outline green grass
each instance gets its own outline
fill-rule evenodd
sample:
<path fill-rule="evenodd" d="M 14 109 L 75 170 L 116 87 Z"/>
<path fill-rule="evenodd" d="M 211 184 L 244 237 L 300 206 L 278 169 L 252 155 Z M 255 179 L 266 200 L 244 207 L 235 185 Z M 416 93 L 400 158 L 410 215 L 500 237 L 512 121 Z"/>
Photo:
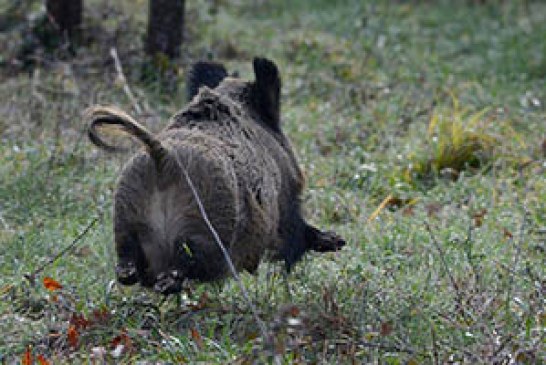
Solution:
<path fill-rule="evenodd" d="M 117 28 L 123 27 L 116 44 L 129 81 L 146 113 L 138 118 L 153 130 L 160 130 L 169 116 L 183 106 L 184 70 L 190 61 L 211 53 L 245 77 L 251 77 L 250 57 L 260 53 L 276 60 L 283 74 L 282 112 L 285 131 L 291 138 L 309 182 L 304 198 L 308 218 L 317 225 L 339 231 L 349 243 L 339 254 L 308 254 L 289 277 L 293 302 L 287 295 L 279 264 L 262 263 L 256 276 L 242 274 L 243 281 L 275 341 L 275 350 L 281 363 L 486 363 L 516 361 L 533 365 L 545 359 L 546 158 L 541 146 L 546 136 L 546 4 L 536 1 L 492 1 L 485 5 L 443 1 L 252 1 L 190 2 L 184 60 L 170 68 L 175 73 L 166 92 L 139 56 L 145 24 L 146 1 L 118 1 L 105 20 L 99 12 L 104 1 L 86 1 L 86 25 L 103 27 L 90 46 L 81 49 L 76 59 L 38 67 L 31 75 L 0 70 L 0 332 L 0 361 L 19 361 L 29 345 L 34 356 L 41 354 L 52 363 L 84 362 L 94 357 L 108 362 L 211 363 L 247 363 L 272 361 L 262 343 L 257 326 L 236 284 L 230 279 L 220 284 L 195 285 L 181 299 L 166 299 L 138 288 L 111 287 L 114 263 L 111 206 L 116 177 L 127 156 L 112 157 L 98 151 L 85 139 L 81 112 L 92 103 L 112 103 L 134 113 L 108 62 L 109 42 Z M 99 220 L 71 251 L 43 269 L 32 286 L 24 275 L 35 271 L 71 242 L 96 216 Z M 1 60 L 9 59 L 18 45 L 17 33 L 4 33 L 0 34 Z M 441 173 L 457 146 L 464 147 L 456 178 Z M 60 292 L 48 292 L 42 284 L 43 277 L 51 277 L 64 285 Z M 425 180 L 407 173 L 418 162 L 428 165 Z M 482 148 L 467 150 L 464 141 L 486 141 L 487 159 Z M 72 347 L 69 332 L 75 329 L 79 336 Z M 376 210 L 388 195 L 393 203 Z M 117 344 L 124 345 L 119 358 L 114 351 Z"/>

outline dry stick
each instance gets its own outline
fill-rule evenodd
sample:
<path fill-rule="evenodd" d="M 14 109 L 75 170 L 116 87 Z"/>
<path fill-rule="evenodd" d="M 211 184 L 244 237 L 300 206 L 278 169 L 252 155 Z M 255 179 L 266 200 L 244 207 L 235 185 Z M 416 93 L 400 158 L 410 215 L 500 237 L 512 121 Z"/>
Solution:
<path fill-rule="evenodd" d="M 176 154 L 176 161 L 182 171 L 195 199 L 202 217 L 222 253 L 235 280 L 244 298 L 252 312 L 254 318 L 259 327 L 265 344 L 273 345 L 273 341 L 267 333 L 267 330 L 265 325 L 258 315 L 257 309 L 252 302 L 248 293 L 238 274 L 229 254 L 221 240 L 217 232 L 210 221 L 197 191 L 185 167 Z"/>
<path fill-rule="evenodd" d="M 123 86 L 123 89 L 133 106 L 133 107 L 138 114 L 142 114 L 142 109 L 138 103 L 138 102 L 131 90 L 125 76 L 123 72 L 122 66 L 120 61 L 118 55 L 116 48 L 112 47 L 110 50 L 110 54 L 114 61 L 114 65 L 116 70 L 118 74 L 118 77 Z"/>
<path fill-rule="evenodd" d="M 48 266 L 55 262 L 59 258 L 75 247 L 75 246 L 88 232 L 91 228 L 95 225 L 99 218 L 95 217 L 77 237 L 67 246 L 56 255 L 49 260 L 33 272 L 29 274 L 25 274 L 24 276 L 31 284 L 35 284 L 35 277 L 40 273 Z"/>

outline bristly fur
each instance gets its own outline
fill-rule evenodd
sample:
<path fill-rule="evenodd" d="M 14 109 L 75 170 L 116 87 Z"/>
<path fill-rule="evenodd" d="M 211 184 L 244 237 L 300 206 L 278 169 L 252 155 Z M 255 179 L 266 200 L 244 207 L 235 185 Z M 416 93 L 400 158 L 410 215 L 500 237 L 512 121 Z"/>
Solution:
<path fill-rule="evenodd" d="M 253 272 L 266 252 L 272 252 L 275 259 L 284 259 L 288 271 L 308 249 L 322 252 L 340 249 L 346 243 L 336 234 L 322 231 L 308 224 L 301 215 L 300 198 L 305 183 L 288 139 L 281 130 L 280 115 L 280 75 L 274 62 L 257 57 L 253 62 L 256 80 L 252 82 L 226 77 L 225 68 L 219 64 L 199 63 L 192 69 L 189 88 L 200 90 L 185 108 L 171 118 L 169 125 L 160 134 L 154 135 L 125 113 L 113 108 L 97 107 L 89 111 L 89 138 L 95 145 L 110 151 L 119 151 L 119 147 L 104 142 L 99 133 L 114 127 L 140 141 L 146 148 L 132 157 L 123 170 L 116 190 L 114 208 L 114 231 L 118 257 L 117 276 L 121 283 L 129 285 L 139 282 L 166 294 L 179 291 L 184 278 L 206 281 L 216 280 L 226 276 L 226 264 L 204 221 L 176 160 L 181 162 L 193 181 L 211 222 L 228 250 L 237 269 Z"/>

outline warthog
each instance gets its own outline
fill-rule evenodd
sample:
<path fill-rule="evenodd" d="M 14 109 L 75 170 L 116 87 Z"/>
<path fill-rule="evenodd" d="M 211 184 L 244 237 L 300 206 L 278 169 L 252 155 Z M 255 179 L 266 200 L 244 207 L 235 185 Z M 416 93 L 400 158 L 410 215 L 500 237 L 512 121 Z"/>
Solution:
<path fill-rule="evenodd" d="M 166 294 L 179 292 L 184 278 L 210 282 L 222 278 L 228 273 L 226 261 L 197 203 L 202 204 L 210 222 L 228 251 L 236 269 L 254 272 L 263 257 L 285 260 L 287 270 L 308 250 L 324 252 L 338 250 L 346 242 L 335 233 L 320 231 L 302 218 L 300 198 L 304 185 L 304 179 L 288 139 L 280 127 L 280 76 L 275 63 L 263 58 L 255 58 L 253 62 L 255 81 L 249 81 L 228 77 L 224 67 L 218 63 L 201 62 L 194 65 L 188 79 L 189 105 L 173 116 L 165 129 L 155 136 L 126 113 L 111 107 L 92 107 L 88 113 L 90 120 L 88 135 L 94 144 L 106 150 L 115 151 L 122 149 L 105 141 L 101 135 L 115 129 L 135 138 L 145 147 L 124 166 L 115 192 L 114 215 L 114 232 L 118 260 L 116 274 L 120 284 L 131 285 L 137 283 Z M 199 199 L 192 192 L 194 187 Z"/>

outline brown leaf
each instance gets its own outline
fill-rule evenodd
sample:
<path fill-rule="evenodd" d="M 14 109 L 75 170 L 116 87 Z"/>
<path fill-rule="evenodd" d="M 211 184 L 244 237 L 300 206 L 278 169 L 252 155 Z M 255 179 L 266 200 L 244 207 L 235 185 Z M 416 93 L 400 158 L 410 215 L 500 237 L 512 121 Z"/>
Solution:
<path fill-rule="evenodd" d="M 132 340 L 131 339 L 124 330 L 120 334 L 112 339 L 111 344 L 113 348 L 115 348 L 119 345 L 123 345 L 126 348 L 130 348 L 132 344 Z"/>
<path fill-rule="evenodd" d="M 503 236 L 507 239 L 512 239 L 513 237 L 513 235 L 508 229 L 504 228 L 503 229 Z"/>
<path fill-rule="evenodd" d="M 298 317 L 300 314 L 300 309 L 296 306 L 294 305 L 290 307 L 289 312 L 292 317 Z"/>
<path fill-rule="evenodd" d="M 199 349 L 203 349 L 204 348 L 204 344 L 203 340 L 201 336 L 195 327 L 192 327 L 191 330 L 191 336 L 194 341 L 197 345 Z"/>
<path fill-rule="evenodd" d="M 473 217 L 474 224 L 477 228 L 478 227 L 482 226 L 484 217 L 487 213 L 487 209 L 483 209 L 473 214 L 472 219 Z"/>
<path fill-rule="evenodd" d="M 77 347 L 78 344 L 79 334 L 77 330 L 75 325 L 70 325 L 67 332 L 67 336 L 69 344 L 74 348 Z"/>
<path fill-rule="evenodd" d="M 91 323 L 90 321 L 85 318 L 83 314 L 73 313 L 70 319 L 70 324 L 73 325 L 76 330 L 88 328 Z"/>
<path fill-rule="evenodd" d="M 50 365 L 50 362 L 46 360 L 44 356 L 40 354 L 40 355 L 37 356 L 37 360 L 40 365 Z"/>
<path fill-rule="evenodd" d="M 49 277 L 44 277 L 43 282 L 43 284 L 47 290 L 52 291 L 62 289 L 63 286 L 60 283 L 53 279 Z"/>
<path fill-rule="evenodd" d="M 107 321 L 110 316 L 110 313 L 107 308 L 104 308 L 100 309 L 95 309 L 92 314 L 94 314 L 93 315 L 95 322 L 99 323 L 103 323 Z"/>
<path fill-rule="evenodd" d="M 23 356 L 21 361 L 22 365 L 32 365 L 33 363 L 33 359 L 31 350 L 31 346 L 28 346 Z"/>
<path fill-rule="evenodd" d="M 209 300 L 207 292 L 203 292 L 201 295 L 197 304 L 193 304 L 189 305 L 190 308 L 195 311 L 200 310 L 206 307 L 208 303 Z"/>
<path fill-rule="evenodd" d="M 380 335 L 382 336 L 386 336 L 392 333 L 393 329 L 392 323 L 390 322 L 383 322 L 381 325 L 380 331 Z"/>

